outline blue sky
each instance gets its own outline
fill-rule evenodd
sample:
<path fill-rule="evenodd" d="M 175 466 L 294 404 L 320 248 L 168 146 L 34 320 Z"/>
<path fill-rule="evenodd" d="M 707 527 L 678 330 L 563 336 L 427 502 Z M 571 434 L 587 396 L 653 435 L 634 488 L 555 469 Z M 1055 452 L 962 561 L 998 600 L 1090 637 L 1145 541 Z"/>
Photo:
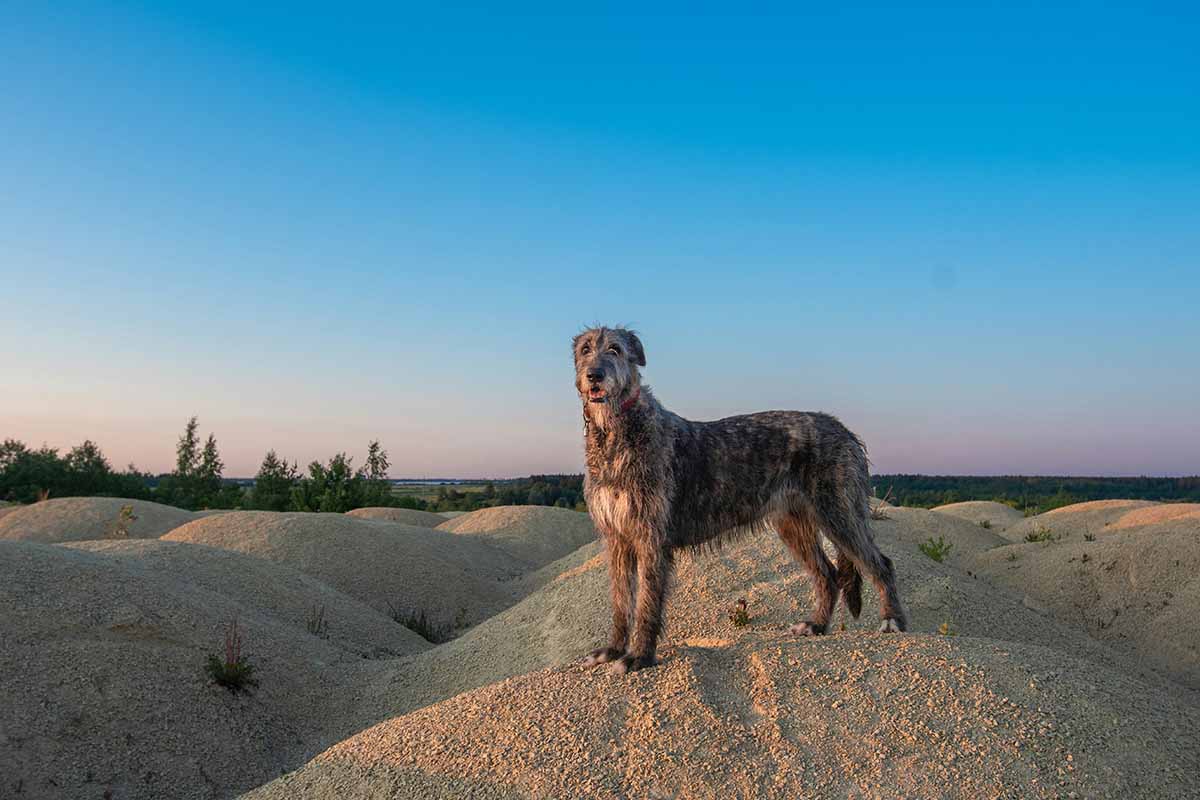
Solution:
<path fill-rule="evenodd" d="M 0 184 L 0 327 L 6 365 L 0 373 L 0 435 L 64 447 L 91 436 L 118 463 L 165 470 L 188 415 L 216 434 L 231 474 L 252 474 L 267 447 L 304 462 L 381 437 L 399 475 L 511 475 L 581 468 L 579 408 L 571 386 L 568 338 L 588 321 L 629 322 L 645 334 L 648 379 L 668 407 L 698 419 L 773 407 L 835 412 L 866 438 L 877 472 L 1195 475 L 1200 469 L 1200 312 L 1200 14 L 1193 5 L 787 6 L 734 17 L 693 3 L 646 15 L 638 5 L 575 16 L 555 6 L 340 5 L 333 9 L 212 3 L 15 4 L 0 12 Z"/>

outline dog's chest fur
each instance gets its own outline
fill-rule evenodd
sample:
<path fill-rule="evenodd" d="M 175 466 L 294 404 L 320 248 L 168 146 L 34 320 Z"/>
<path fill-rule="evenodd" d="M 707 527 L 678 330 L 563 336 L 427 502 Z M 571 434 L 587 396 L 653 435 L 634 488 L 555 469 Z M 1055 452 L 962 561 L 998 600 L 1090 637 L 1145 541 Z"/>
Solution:
<path fill-rule="evenodd" d="M 585 490 L 589 513 L 598 529 L 605 537 L 641 538 L 653 531 L 661 531 L 669 511 L 669 497 L 672 490 L 671 471 L 667 458 L 669 433 L 662 428 L 653 413 L 632 415 L 605 431 L 590 425 L 585 433 L 587 470 Z"/>

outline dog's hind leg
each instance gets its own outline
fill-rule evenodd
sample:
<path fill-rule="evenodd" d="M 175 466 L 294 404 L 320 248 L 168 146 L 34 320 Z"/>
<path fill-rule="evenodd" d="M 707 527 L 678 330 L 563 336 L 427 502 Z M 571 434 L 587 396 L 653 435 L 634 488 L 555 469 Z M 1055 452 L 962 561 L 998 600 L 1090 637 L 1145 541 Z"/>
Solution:
<path fill-rule="evenodd" d="M 635 553 L 632 547 L 627 543 L 615 538 L 608 538 L 606 543 L 609 559 L 610 592 L 612 619 L 608 646 L 591 651 L 584 661 L 584 665 L 589 666 L 617 660 L 625 654 L 628 645 L 630 621 L 635 596 L 634 581 L 637 564 Z"/>
<path fill-rule="evenodd" d="M 907 630 L 907 619 L 898 593 L 894 568 L 891 560 L 882 553 L 874 542 L 867 520 L 865 502 L 861 509 L 828 485 L 813 499 L 823 532 L 836 546 L 875 586 L 880 598 L 881 632 L 901 632 Z"/>
<path fill-rule="evenodd" d="M 826 633 L 838 596 L 837 572 L 823 550 L 815 521 L 810 511 L 800 510 L 796 512 L 779 516 L 773 522 L 780 537 L 796 559 L 805 565 L 812 581 L 814 596 L 814 609 L 809 619 L 790 626 L 790 632 L 805 636 L 820 635 Z"/>

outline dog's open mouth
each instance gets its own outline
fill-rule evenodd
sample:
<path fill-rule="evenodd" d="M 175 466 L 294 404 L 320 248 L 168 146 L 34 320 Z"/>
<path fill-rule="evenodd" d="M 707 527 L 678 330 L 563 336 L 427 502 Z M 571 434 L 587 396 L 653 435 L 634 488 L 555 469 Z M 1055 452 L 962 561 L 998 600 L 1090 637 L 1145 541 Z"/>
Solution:
<path fill-rule="evenodd" d="M 607 397 L 605 390 L 599 387 L 591 387 L 588 391 L 588 397 L 590 402 L 595 403 L 606 403 Z"/>

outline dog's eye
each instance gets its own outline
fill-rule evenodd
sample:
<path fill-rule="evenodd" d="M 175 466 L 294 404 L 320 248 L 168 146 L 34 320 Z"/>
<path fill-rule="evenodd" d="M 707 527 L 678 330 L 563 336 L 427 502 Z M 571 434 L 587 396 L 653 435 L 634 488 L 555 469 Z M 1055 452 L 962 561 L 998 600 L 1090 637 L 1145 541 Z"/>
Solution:
<path fill-rule="evenodd" d="M 615 345 L 611 346 L 608 351 L 618 356 L 622 355 L 619 347 Z"/>
<path fill-rule="evenodd" d="M 580 351 L 582 355 L 586 355 L 590 354 L 592 349 L 590 345 L 586 344 L 582 346 L 581 351 Z"/>

